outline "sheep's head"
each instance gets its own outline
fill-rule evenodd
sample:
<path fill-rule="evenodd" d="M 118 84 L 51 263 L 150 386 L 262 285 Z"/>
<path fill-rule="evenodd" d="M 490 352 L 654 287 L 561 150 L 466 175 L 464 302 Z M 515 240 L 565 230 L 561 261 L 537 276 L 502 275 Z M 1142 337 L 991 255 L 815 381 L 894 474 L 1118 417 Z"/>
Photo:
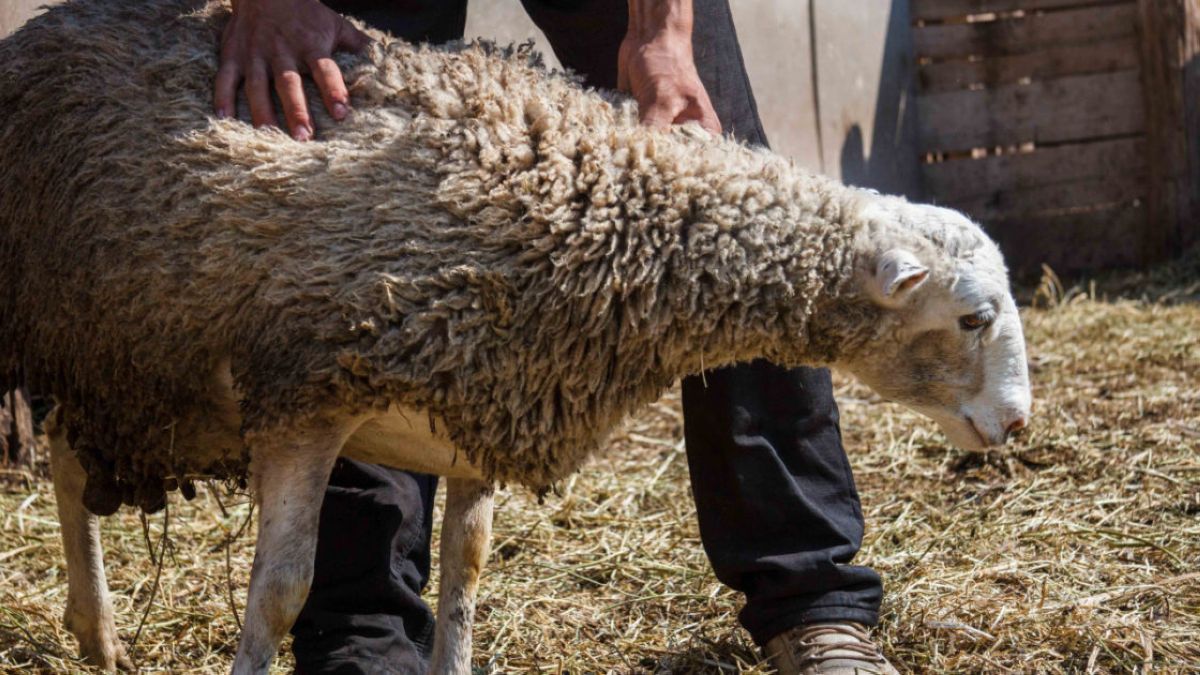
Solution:
<path fill-rule="evenodd" d="M 1025 426 L 1030 412 L 1031 399 L 1022 326 L 1000 251 L 978 226 L 955 211 L 884 198 L 862 212 L 868 217 L 867 242 L 857 276 L 866 297 L 880 309 L 880 333 L 844 366 L 884 397 L 901 403 L 937 421 L 951 442 L 968 450 L 1003 444 L 1013 432 Z"/>

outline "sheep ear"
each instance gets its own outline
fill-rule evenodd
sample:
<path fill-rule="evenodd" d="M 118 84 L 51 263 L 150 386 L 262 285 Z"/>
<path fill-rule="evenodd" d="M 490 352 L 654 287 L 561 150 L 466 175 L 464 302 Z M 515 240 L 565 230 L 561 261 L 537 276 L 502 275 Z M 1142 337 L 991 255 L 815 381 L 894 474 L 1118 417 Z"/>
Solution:
<path fill-rule="evenodd" d="M 928 279 L 929 271 L 912 252 L 902 249 L 892 249 L 882 254 L 877 262 L 872 284 L 873 293 L 879 301 L 889 305 L 896 305 L 903 302 Z"/>

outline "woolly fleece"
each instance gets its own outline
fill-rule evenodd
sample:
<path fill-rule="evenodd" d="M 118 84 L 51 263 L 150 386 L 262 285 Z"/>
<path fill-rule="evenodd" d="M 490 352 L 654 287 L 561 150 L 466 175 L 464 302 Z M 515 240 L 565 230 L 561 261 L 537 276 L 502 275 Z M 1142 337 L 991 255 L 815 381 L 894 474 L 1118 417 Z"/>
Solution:
<path fill-rule="evenodd" d="M 213 375 L 227 358 L 242 405 L 243 431 L 259 432 L 331 409 L 362 411 L 402 404 L 440 417 L 457 446 L 493 479 L 543 490 L 578 467 L 621 418 L 686 374 L 763 355 L 783 364 L 830 363 L 880 332 L 878 309 L 861 297 L 842 297 L 852 276 L 861 192 L 801 171 L 776 155 L 690 129 L 650 130 L 638 126 L 634 106 L 613 94 L 586 90 L 569 76 L 546 72 L 526 50 L 499 50 L 483 43 L 444 49 L 417 47 L 377 32 L 366 55 L 340 57 L 352 86 L 353 117 L 338 125 L 318 115 L 318 142 L 296 143 L 281 132 L 211 117 L 210 95 L 226 5 L 188 0 L 75 0 L 49 10 L 0 45 L 0 372 L 58 398 L 71 439 L 90 477 L 85 502 L 96 513 L 112 513 L 122 502 L 156 510 L 169 490 L 204 476 L 238 480 L 247 472 L 245 447 L 202 447 Z"/>

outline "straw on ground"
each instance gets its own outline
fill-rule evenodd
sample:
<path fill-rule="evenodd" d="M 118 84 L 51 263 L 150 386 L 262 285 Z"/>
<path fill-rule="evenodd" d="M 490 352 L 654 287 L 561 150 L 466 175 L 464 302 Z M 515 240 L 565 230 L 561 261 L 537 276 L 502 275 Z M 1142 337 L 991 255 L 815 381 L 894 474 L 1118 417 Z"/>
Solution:
<path fill-rule="evenodd" d="M 1098 286 L 1144 297 L 1110 301 L 1094 288 L 1066 295 L 1054 283 L 1043 284 L 1034 309 L 1024 311 L 1036 400 L 1034 424 L 1017 444 L 1001 451 L 973 455 L 949 448 L 929 423 L 841 379 L 838 389 L 847 447 L 854 465 L 867 522 L 867 541 L 858 561 L 878 569 L 887 583 L 880 642 L 898 666 L 914 672 L 1195 672 L 1200 669 L 1200 381 L 1200 254 L 1149 275 L 1111 279 Z M 481 588 L 476 663 L 495 672 L 768 672 L 737 622 L 738 596 L 715 581 L 701 550 L 688 484 L 678 396 L 673 392 L 632 420 L 613 439 L 608 454 L 560 487 L 544 506 L 522 491 L 503 491 L 498 500 L 494 554 Z M 160 587 L 133 655 L 140 666 L 158 671 L 223 672 L 232 661 L 237 629 L 229 598 L 230 582 L 240 610 L 252 558 L 253 527 L 234 537 L 248 517 L 248 498 L 203 492 L 190 504 L 173 494 L 169 540 L 161 573 L 150 559 L 139 518 L 127 510 L 102 525 L 121 636 L 131 640 L 156 580 Z M 77 671 L 74 642 L 60 624 L 67 590 L 51 487 L 43 473 L 6 472 L 0 478 L 0 669 Z M 149 537 L 158 550 L 164 520 L 149 520 Z"/>

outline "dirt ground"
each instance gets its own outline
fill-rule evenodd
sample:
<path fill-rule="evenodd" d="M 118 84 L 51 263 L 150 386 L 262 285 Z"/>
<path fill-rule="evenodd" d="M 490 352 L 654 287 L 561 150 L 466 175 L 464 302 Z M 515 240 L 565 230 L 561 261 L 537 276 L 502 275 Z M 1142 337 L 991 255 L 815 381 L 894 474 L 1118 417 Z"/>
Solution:
<path fill-rule="evenodd" d="M 1200 254 L 1151 274 L 1110 278 L 1065 291 L 1048 278 L 1035 297 L 1037 307 L 1024 310 L 1035 397 L 1034 422 L 1015 446 L 982 454 L 950 449 L 931 424 L 839 378 L 843 427 L 866 513 L 867 537 L 857 562 L 875 567 L 885 579 L 886 595 L 878 637 L 896 666 L 907 672 L 1200 672 L 1200 307 Z M 519 489 L 499 495 L 493 559 L 482 583 L 475 653 L 480 672 L 627 673 L 769 672 L 736 619 L 741 600 L 714 579 L 701 549 L 688 485 L 678 395 L 674 391 L 636 417 L 614 436 L 608 453 L 564 484 L 543 506 Z M 150 671 L 224 672 L 230 664 L 252 556 L 253 526 L 245 527 L 249 498 L 206 490 L 190 503 L 173 494 L 169 510 L 143 521 L 128 509 L 103 523 L 108 569 L 122 637 L 129 645 L 146 616 L 132 656 Z M 66 589 L 52 487 L 42 473 L 8 472 L 0 484 L 0 670 L 80 671 L 74 641 L 60 624 Z M 167 527 L 169 543 L 162 570 L 152 561 L 147 541 L 158 547 Z M 286 649 L 276 668 L 290 664 Z"/>

